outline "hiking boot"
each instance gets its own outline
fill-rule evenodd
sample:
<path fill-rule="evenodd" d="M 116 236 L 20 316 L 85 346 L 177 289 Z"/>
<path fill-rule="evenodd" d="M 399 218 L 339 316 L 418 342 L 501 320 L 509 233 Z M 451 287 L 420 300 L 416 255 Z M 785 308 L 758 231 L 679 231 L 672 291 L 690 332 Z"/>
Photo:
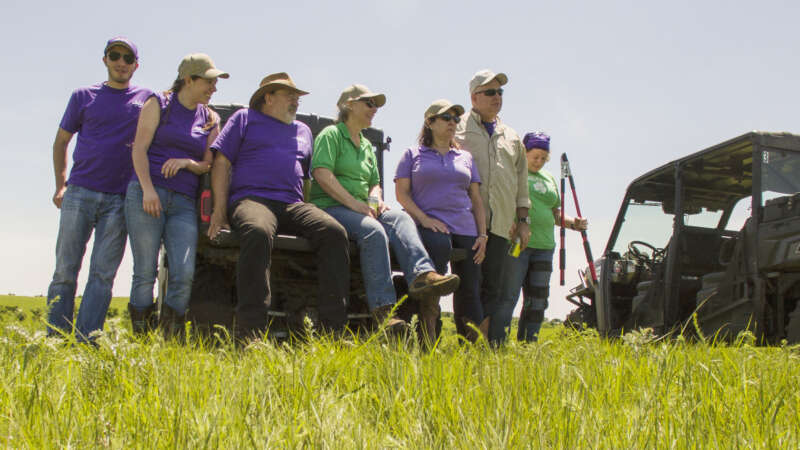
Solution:
<path fill-rule="evenodd" d="M 465 326 L 466 331 L 465 336 L 468 341 L 472 343 L 476 343 L 481 337 L 486 341 L 488 341 L 488 334 L 490 319 L 490 317 L 486 317 L 479 325 L 465 318 L 464 320 Z"/>
<path fill-rule="evenodd" d="M 143 311 L 139 311 L 129 303 L 128 306 L 128 310 L 131 320 L 132 330 L 134 335 L 144 335 L 156 328 L 157 324 L 157 318 L 155 312 L 156 305 L 152 304 Z"/>
<path fill-rule="evenodd" d="M 461 279 L 456 274 L 445 275 L 441 275 L 434 271 L 429 271 L 419 274 L 409 287 L 409 295 L 419 298 L 434 297 L 438 297 L 450 294 L 457 290 Z"/>
<path fill-rule="evenodd" d="M 376 324 L 379 326 L 385 325 L 385 331 L 388 335 L 397 336 L 404 334 L 408 329 L 408 324 L 404 320 L 400 319 L 393 315 L 392 310 L 394 305 L 385 305 L 375 309 L 371 312 Z"/>
<path fill-rule="evenodd" d="M 164 339 L 167 340 L 175 338 L 179 339 L 183 339 L 185 332 L 185 314 L 181 315 L 178 315 L 175 310 L 163 303 L 159 317 L 159 321 L 158 326 L 162 331 Z"/>

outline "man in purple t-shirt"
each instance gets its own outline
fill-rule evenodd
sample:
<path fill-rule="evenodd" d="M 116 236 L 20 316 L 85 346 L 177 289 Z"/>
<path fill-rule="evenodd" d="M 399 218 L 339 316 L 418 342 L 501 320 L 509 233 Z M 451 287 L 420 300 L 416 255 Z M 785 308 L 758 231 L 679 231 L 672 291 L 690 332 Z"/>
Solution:
<path fill-rule="evenodd" d="M 319 279 L 319 297 L 318 305 L 320 324 L 326 332 L 337 332 L 343 328 L 346 320 L 345 302 L 349 292 L 349 257 L 347 232 L 337 221 L 316 206 L 304 202 L 304 185 L 310 177 L 310 165 L 313 141 L 310 128 L 295 119 L 300 97 L 308 93 L 298 89 L 287 73 L 276 73 L 265 77 L 251 98 L 249 108 L 238 110 L 229 120 L 212 146 L 216 154 L 211 174 L 214 205 L 208 236 L 213 239 L 221 229 L 229 228 L 228 219 L 240 236 L 241 249 L 237 266 L 237 281 L 236 336 L 240 338 L 254 336 L 264 332 L 267 324 L 267 312 L 271 301 L 269 275 L 273 239 L 279 231 L 304 237 L 309 240 L 317 255 Z M 299 311 L 286 311 L 291 315 Z"/>
<path fill-rule="evenodd" d="M 128 38 L 114 37 L 106 43 L 103 60 L 108 72 L 107 81 L 78 89 L 73 92 L 59 126 L 53 147 L 53 158 L 55 177 L 55 191 L 53 202 L 61 211 L 56 250 L 56 267 L 48 292 L 48 334 L 71 333 L 78 274 L 88 241 L 93 231 L 95 236 L 88 278 L 75 326 L 77 337 L 83 341 L 94 331 L 102 328 L 110 301 L 113 282 L 124 252 L 126 231 L 123 207 L 125 190 L 132 173 L 131 147 L 140 110 L 151 91 L 130 85 L 130 80 L 138 65 L 138 50 Z M 67 181 L 67 149 L 75 132 L 78 136 L 73 155 L 73 165 Z"/>

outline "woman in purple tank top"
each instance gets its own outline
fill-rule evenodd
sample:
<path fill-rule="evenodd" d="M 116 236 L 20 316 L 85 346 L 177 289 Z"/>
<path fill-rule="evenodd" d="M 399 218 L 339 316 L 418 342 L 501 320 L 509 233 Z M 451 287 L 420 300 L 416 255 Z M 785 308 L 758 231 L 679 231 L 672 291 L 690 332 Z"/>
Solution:
<path fill-rule="evenodd" d="M 178 77 L 169 91 L 152 95 L 146 102 L 140 114 L 132 154 L 135 174 L 127 188 L 125 207 L 126 220 L 134 263 L 129 309 L 134 333 L 143 334 L 155 327 L 155 305 L 153 301 L 153 289 L 157 273 L 158 255 L 162 242 L 165 248 L 169 272 L 167 290 L 163 300 L 158 322 L 166 338 L 181 333 L 192 287 L 197 239 L 197 216 L 195 203 L 200 175 L 210 171 L 212 155 L 209 147 L 219 133 L 219 117 L 206 106 L 216 89 L 217 78 L 229 78 L 228 74 L 218 69 L 207 55 L 198 53 L 185 56 L 178 67 Z"/>

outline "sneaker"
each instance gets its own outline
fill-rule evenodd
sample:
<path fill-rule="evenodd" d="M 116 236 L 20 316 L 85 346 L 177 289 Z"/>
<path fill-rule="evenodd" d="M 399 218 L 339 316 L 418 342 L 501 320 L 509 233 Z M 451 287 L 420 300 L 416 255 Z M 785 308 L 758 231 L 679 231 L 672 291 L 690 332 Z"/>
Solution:
<path fill-rule="evenodd" d="M 420 298 L 444 296 L 452 293 L 457 290 L 460 283 L 460 279 L 457 275 L 453 274 L 443 276 L 434 271 L 429 271 L 418 275 L 409 288 L 409 295 Z"/>
<path fill-rule="evenodd" d="M 385 305 L 374 309 L 371 313 L 377 325 L 381 326 L 385 324 L 385 332 L 389 335 L 401 335 L 407 332 L 408 328 L 407 322 L 394 316 L 392 313 L 393 305 Z"/>

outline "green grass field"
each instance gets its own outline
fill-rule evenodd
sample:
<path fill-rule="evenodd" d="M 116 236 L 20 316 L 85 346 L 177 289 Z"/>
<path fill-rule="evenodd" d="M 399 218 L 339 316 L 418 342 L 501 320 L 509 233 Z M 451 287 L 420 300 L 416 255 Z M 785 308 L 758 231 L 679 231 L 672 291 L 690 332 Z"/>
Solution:
<path fill-rule="evenodd" d="M 558 326 L 546 328 L 540 342 L 529 346 L 513 343 L 500 350 L 461 344 L 448 330 L 435 352 L 422 352 L 414 342 L 389 343 L 379 336 L 363 341 L 313 341 L 293 346 L 259 342 L 240 349 L 225 341 L 213 346 L 196 342 L 184 346 L 165 342 L 158 336 L 134 340 L 119 313 L 109 320 L 97 348 L 44 337 L 41 313 L 37 323 L 30 310 L 45 307 L 39 298 L 3 297 L 0 319 L 0 444 L 16 448 L 168 448 L 301 448 L 798 448 L 800 435 L 800 350 L 787 347 L 755 347 L 749 335 L 732 344 L 699 344 L 681 340 L 659 341 L 642 332 L 614 341 L 601 340 L 594 332 L 577 332 Z M 115 305 L 120 312 L 125 303 L 121 299 Z"/>

